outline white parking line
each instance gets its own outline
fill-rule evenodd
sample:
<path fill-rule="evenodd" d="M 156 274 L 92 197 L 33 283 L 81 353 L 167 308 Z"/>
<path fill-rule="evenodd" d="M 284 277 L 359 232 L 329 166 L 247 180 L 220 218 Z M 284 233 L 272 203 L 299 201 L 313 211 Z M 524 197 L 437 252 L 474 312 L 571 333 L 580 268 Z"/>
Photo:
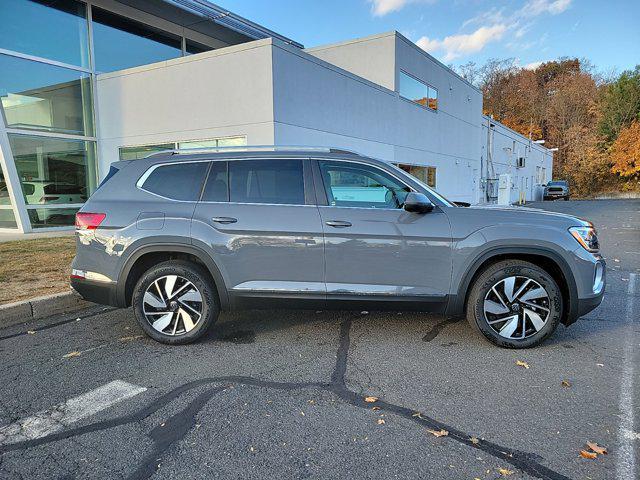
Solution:
<path fill-rule="evenodd" d="M 634 440 L 630 433 L 634 431 L 634 393 L 633 378 L 635 362 L 633 357 L 637 341 L 633 332 L 635 294 L 636 274 L 630 272 L 626 314 L 626 322 L 631 322 L 631 332 L 625 336 L 623 352 L 624 359 L 619 404 L 621 419 L 618 432 L 618 441 L 620 445 L 620 449 L 618 453 L 617 472 L 616 478 L 620 480 L 636 480 L 636 466 Z"/>
<path fill-rule="evenodd" d="M 99 412 L 119 402 L 144 392 L 147 388 L 134 385 L 120 380 L 116 380 L 69 400 L 0 428 L 0 446 L 44 437 L 62 430 L 66 427 L 84 418 Z"/>

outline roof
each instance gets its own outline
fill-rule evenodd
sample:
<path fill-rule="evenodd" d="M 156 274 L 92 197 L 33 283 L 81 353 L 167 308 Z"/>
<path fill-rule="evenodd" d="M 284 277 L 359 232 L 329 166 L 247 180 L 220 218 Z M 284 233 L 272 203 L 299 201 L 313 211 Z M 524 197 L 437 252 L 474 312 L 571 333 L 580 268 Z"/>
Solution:
<path fill-rule="evenodd" d="M 299 48 L 305 48 L 302 44 L 249 20 L 206 0 L 164 0 L 165 2 L 173 5 L 237 32 L 254 39 L 275 38 Z"/>

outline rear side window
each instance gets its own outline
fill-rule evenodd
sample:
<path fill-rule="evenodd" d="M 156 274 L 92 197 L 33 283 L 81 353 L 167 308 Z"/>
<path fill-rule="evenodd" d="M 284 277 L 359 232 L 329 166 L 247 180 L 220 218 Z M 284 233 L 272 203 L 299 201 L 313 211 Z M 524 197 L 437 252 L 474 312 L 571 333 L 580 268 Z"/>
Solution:
<path fill-rule="evenodd" d="M 201 187 L 205 177 L 209 163 L 205 162 L 198 162 L 196 163 L 181 163 L 161 166 L 153 170 L 142 186 L 143 189 L 161 196 L 171 199 L 183 201 L 197 201 L 199 197 Z"/>
<path fill-rule="evenodd" d="M 203 201 L 216 202 L 226 202 L 229 200 L 228 177 L 227 167 L 228 163 L 216 161 L 212 163 L 211 169 L 210 169 L 202 199 Z"/>
<path fill-rule="evenodd" d="M 287 160 L 275 159 L 273 160 L 242 160 L 229 162 L 229 189 L 231 202 L 248 203 L 280 204 L 305 205 L 304 191 L 303 168 L 301 160 Z"/>

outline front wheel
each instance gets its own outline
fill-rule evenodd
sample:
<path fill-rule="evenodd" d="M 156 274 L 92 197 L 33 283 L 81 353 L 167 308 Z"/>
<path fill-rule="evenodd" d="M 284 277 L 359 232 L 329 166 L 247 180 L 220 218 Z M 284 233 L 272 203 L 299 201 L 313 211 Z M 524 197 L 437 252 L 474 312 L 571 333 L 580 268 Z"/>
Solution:
<path fill-rule="evenodd" d="M 132 304 L 137 321 L 146 334 L 158 342 L 169 344 L 185 344 L 193 342 L 205 334 L 209 328 L 217 320 L 219 309 L 212 283 L 204 270 L 198 265 L 186 261 L 172 260 L 156 265 L 143 274 L 137 283 L 133 293 Z"/>
<path fill-rule="evenodd" d="M 560 322 L 563 310 L 562 294 L 558 285 L 548 272 L 531 263 L 519 260 L 506 260 L 491 265 L 484 270 L 474 282 L 467 301 L 467 317 L 469 322 L 491 342 L 504 348 L 526 348 L 537 346 L 552 334 Z"/>

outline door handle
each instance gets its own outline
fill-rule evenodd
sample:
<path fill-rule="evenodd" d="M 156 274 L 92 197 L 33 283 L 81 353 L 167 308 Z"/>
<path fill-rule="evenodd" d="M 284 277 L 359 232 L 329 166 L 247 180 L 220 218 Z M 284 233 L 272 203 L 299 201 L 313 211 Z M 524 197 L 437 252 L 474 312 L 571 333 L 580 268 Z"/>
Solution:
<path fill-rule="evenodd" d="M 212 220 L 213 222 L 223 224 L 229 224 L 236 223 L 238 219 L 231 217 L 213 217 Z"/>
<path fill-rule="evenodd" d="M 347 221 L 332 220 L 330 221 L 325 221 L 326 225 L 331 226 L 337 228 L 342 228 L 351 227 L 352 225 L 351 223 Z"/>

